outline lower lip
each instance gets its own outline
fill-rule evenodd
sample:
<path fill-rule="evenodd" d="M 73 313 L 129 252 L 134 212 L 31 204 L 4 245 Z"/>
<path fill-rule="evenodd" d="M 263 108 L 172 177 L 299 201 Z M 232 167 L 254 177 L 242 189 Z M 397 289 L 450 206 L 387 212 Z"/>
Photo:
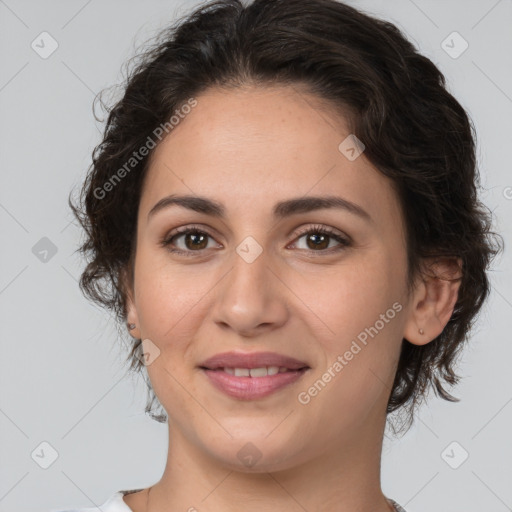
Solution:
<path fill-rule="evenodd" d="M 229 396 L 243 400 L 252 400 L 265 397 L 297 381 L 308 370 L 305 368 L 300 370 L 284 372 L 269 376 L 259 377 L 237 377 L 227 373 L 222 370 L 214 370 L 202 369 L 213 385 L 220 390 Z"/>

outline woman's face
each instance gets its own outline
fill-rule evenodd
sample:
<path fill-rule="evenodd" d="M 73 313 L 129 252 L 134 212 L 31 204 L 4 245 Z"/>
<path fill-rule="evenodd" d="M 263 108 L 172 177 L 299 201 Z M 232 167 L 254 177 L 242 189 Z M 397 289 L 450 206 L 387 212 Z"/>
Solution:
<path fill-rule="evenodd" d="M 284 469 L 344 450 L 368 447 L 369 437 L 381 442 L 387 403 L 409 311 L 406 294 L 406 254 L 404 227 L 397 198 L 388 179 L 371 166 L 362 153 L 359 157 L 344 120 L 317 109 L 313 97 L 286 87 L 269 89 L 247 88 L 230 91 L 210 90 L 196 98 L 197 103 L 154 151 L 139 206 L 133 299 L 128 318 L 138 326 L 131 334 L 142 339 L 149 356 L 147 369 L 155 392 L 168 415 L 171 435 L 199 455 L 232 467 L 256 471 Z M 282 366 L 288 368 L 285 375 L 245 376 L 247 369 L 236 372 L 201 368 L 208 358 L 227 351 L 243 355 L 270 352 L 299 361 L 307 369 L 293 372 L 282 360 L 253 361 L 253 366 Z M 186 204 L 173 203 L 148 214 L 157 203 L 168 196 L 193 198 Z M 357 206 L 352 209 L 320 203 L 312 199 L 336 197 Z M 222 361 L 218 364 L 250 368 L 251 363 Z M 189 227 L 197 230 L 189 235 L 175 232 Z M 204 206 L 206 202 L 216 203 L 217 209 Z M 173 238 L 168 246 L 161 242 Z"/>

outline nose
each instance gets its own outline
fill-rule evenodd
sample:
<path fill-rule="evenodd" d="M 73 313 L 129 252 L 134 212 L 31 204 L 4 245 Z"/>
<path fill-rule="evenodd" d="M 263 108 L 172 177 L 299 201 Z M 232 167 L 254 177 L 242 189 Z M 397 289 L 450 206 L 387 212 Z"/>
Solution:
<path fill-rule="evenodd" d="M 277 276 L 278 272 L 273 268 L 264 250 L 255 260 L 251 262 L 235 252 L 233 256 L 233 266 L 219 285 L 213 308 L 213 317 L 215 324 L 225 331 L 231 330 L 238 335 L 244 337 L 254 337 L 266 332 L 272 331 L 282 326 L 287 320 L 289 312 L 287 305 L 287 294 L 289 290 Z"/>

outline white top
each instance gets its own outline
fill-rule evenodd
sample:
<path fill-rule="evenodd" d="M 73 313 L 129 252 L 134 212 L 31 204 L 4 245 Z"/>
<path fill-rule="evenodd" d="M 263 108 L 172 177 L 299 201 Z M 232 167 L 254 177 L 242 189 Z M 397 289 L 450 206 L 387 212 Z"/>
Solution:
<path fill-rule="evenodd" d="M 54 510 L 49 512 L 133 512 L 123 500 L 124 495 L 140 491 L 141 489 L 137 489 L 135 490 L 124 490 L 115 492 L 106 502 L 99 507 L 92 507 L 76 509 Z M 388 499 L 397 512 L 407 512 L 403 508 L 394 501 L 390 499 Z"/>
<path fill-rule="evenodd" d="M 76 509 L 63 509 L 53 510 L 49 512 L 133 512 L 131 508 L 123 501 L 123 495 L 130 493 L 137 492 L 143 489 L 138 489 L 136 490 L 132 490 L 118 491 L 113 494 L 106 502 L 99 507 L 91 507 Z"/>

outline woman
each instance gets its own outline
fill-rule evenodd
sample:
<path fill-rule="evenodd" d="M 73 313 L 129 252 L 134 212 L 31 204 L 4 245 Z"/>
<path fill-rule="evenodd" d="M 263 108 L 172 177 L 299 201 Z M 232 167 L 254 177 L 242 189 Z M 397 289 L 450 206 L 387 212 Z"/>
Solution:
<path fill-rule="evenodd" d="M 472 126 L 464 109 L 445 88 L 443 74 L 411 45 L 394 25 L 366 15 L 336 0 L 257 0 L 245 6 L 238 0 L 209 2 L 162 33 L 128 77 L 123 97 L 111 110 L 102 143 L 96 148 L 79 205 L 70 204 L 88 236 L 81 250 L 91 258 L 79 283 L 88 297 L 113 310 L 132 335 L 131 368 L 149 374 L 151 400 L 146 409 L 159 421 L 168 421 L 169 449 L 163 478 L 149 488 L 116 492 L 101 508 L 102 512 L 215 511 L 298 511 L 377 512 L 405 510 L 380 490 L 380 459 L 387 414 L 400 410 L 409 426 L 416 408 L 432 387 L 444 400 L 456 400 L 444 388 L 457 382 L 454 364 L 474 318 L 490 292 L 486 271 L 500 247 L 491 230 L 491 217 L 476 195 L 477 174 Z M 156 397 L 166 413 L 152 414 Z"/>

